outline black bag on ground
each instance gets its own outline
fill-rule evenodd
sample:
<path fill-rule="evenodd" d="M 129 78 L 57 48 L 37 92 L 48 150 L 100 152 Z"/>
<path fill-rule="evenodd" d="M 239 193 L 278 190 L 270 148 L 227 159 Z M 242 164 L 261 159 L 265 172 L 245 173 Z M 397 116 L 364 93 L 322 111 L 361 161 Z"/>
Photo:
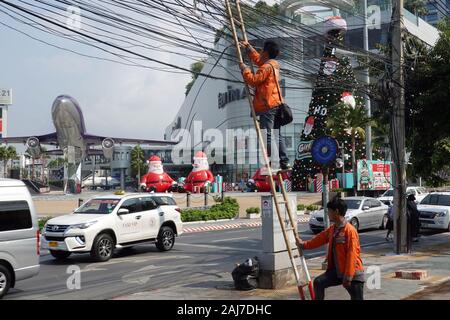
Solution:
<path fill-rule="evenodd" d="M 285 126 L 289 124 L 293 121 L 293 116 L 291 108 L 285 103 L 284 104 L 283 99 L 281 95 L 281 91 L 278 80 L 276 76 L 276 72 L 274 67 L 271 64 L 272 69 L 273 69 L 277 85 L 278 94 L 280 99 L 281 103 L 277 108 L 277 112 L 275 116 L 275 120 L 274 123 L 279 125 L 280 127 Z M 277 127 L 277 125 L 274 126 Z"/>
<path fill-rule="evenodd" d="M 257 281 L 259 273 L 259 262 L 257 257 L 247 259 L 244 263 L 240 264 L 234 269 L 232 273 L 232 277 L 234 281 L 234 285 L 236 290 L 253 290 L 257 288 Z"/>

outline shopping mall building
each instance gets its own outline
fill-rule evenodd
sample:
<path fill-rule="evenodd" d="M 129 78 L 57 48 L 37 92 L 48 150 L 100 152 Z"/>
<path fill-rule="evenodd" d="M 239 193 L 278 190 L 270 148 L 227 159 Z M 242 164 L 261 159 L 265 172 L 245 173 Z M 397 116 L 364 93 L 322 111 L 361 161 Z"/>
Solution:
<path fill-rule="evenodd" d="M 202 73 L 227 80 L 208 79 L 199 76 L 173 120 L 165 129 L 165 138 L 170 139 L 182 130 L 190 133 L 191 139 L 184 144 L 185 150 L 177 154 L 177 159 L 168 159 L 172 164 L 164 164 L 173 175 L 178 169 L 178 176 L 190 172 L 193 150 L 204 149 L 211 151 L 214 143 L 218 143 L 217 138 L 212 138 L 218 129 L 221 133 L 224 141 L 223 150 L 215 150 L 210 156 L 213 174 L 222 174 L 227 182 L 250 178 L 259 166 L 259 159 L 255 137 L 246 135 L 246 131 L 254 128 L 243 84 L 234 82 L 242 79 L 237 63 L 227 59 L 225 54 L 217 63 L 218 54 L 207 58 Z M 345 0 L 301 1 L 287 0 L 281 2 L 281 8 L 287 17 L 307 6 L 328 4 L 332 6 L 338 6 L 339 10 L 320 7 L 301 14 L 301 23 L 308 25 L 308 29 L 304 28 L 295 34 L 291 31 L 287 34 L 278 30 L 275 34 L 272 28 L 264 33 L 264 26 L 249 32 L 257 35 L 259 39 L 267 37 L 277 41 L 281 48 L 280 64 L 284 70 L 296 66 L 303 77 L 290 78 L 287 74 L 282 74 L 282 92 L 288 105 L 293 108 L 294 120 L 292 124 L 282 128 L 291 162 L 296 158 L 305 119 L 311 99 L 312 91 L 325 43 L 320 43 L 320 38 L 311 34 L 323 34 L 323 21 L 328 17 L 339 14 L 347 20 L 348 31 L 345 37 L 345 46 L 363 49 L 363 32 L 361 16 L 349 14 L 353 1 Z M 387 44 L 389 40 L 389 28 L 392 10 L 391 0 L 368 0 L 369 34 L 369 50 L 377 52 L 377 44 Z M 409 33 L 431 46 L 438 40 L 438 32 L 434 27 L 405 10 L 405 25 Z M 215 46 L 216 53 L 224 51 L 232 54 L 234 50 L 225 39 L 220 39 Z M 356 77 L 360 78 L 361 71 L 355 59 L 354 64 Z M 262 47 L 262 40 L 252 42 L 257 47 Z M 239 128 L 243 133 L 244 139 L 239 138 Z M 295 53 L 287 56 L 284 52 Z"/>

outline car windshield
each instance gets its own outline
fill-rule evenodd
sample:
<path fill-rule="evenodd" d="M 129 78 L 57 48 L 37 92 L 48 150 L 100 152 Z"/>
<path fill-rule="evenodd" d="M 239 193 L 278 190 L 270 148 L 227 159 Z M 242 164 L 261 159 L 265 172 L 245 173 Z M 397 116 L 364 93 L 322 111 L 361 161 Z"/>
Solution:
<path fill-rule="evenodd" d="M 75 211 L 76 214 L 110 214 L 114 209 L 120 201 L 119 199 L 92 199 L 87 202 Z"/>
<path fill-rule="evenodd" d="M 394 191 L 392 188 L 391 190 L 387 190 L 382 196 L 387 197 L 392 197 L 393 195 Z"/>
<path fill-rule="evenodd" d="M 421 204 L 431 205 L 450 206 L 450 195 L 428 194 L 421 202 Z"/>
<path fill-rule="evenodd" d="M 359 209 L 359 208 L 361 204 L 362 200 L 351 200 L 345 199 L 347 200 L 344 200 L 347 205 L 348 209 Z"/>

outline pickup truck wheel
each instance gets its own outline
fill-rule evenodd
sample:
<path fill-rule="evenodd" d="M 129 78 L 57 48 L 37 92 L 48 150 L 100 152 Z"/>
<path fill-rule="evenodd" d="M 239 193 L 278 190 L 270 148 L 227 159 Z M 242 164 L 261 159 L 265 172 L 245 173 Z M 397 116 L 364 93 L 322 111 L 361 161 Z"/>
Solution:
<path fill-rule="evenodd" d="M 156 246 L 159 251 L 168 251 L 172 249 L 174 245 L 175 241 L 175 234 L 172 228 L 168 226 L 165 226 L 160 229 L 157 239 Z"/>
<path fill-rule="evenodd" d="M 51 255 L 55 258 L 59 260 L 62 260 L 68 258 L 71 254 L 71 252 L 65 251 L 63 251 L 49 250 Z"/>
<path fill-rule="evenodd" d="M 0 299 L 7 294 L 11 285 L 11 275 L 9 269 L 2 265 L 0 265 Z"/>
<path fill-rule="evenodd" d="M 111 259 L 113 254 L 113 252 L 115 245 L 113 238 L 108 234 L 104 233 L 97 236 L 94 241 L 93 246 L 91 250 L 91 257 L 92 257 L 94 261 L 101 262 L 105 262 Z"/>

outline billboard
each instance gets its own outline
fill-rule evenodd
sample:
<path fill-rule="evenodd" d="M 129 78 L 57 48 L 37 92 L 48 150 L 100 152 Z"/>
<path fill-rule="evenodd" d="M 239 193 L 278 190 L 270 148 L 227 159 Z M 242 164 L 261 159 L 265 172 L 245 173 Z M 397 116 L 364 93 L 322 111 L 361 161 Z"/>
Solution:
<path fill-rule="evenodd" d="M 358 190 L 378 190 L 380 191 L 390 189 L 392 184 L 392 162 L 381 161 L 377 161 L 359 160 L 357 163 L 357 176 Z"/>
<path fill-rule="evenodd" d="M 12 105 L 12 89 L 8 89 L 0 88 L 0 105 Z"/>

